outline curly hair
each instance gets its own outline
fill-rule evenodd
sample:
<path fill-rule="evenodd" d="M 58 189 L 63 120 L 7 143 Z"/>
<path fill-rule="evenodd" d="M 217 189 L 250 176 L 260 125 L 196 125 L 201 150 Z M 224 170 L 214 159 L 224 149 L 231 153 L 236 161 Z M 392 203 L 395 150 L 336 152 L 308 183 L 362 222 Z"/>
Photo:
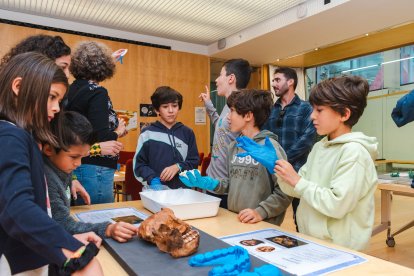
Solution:
<path fill-rule="evenodd" d="M 48 57 L 53 60 L 63 56 L 67 56 L 71 54 L 71 50 L 69 46 L 65 44 L 63 40 L 60 36 L 38 35 L 30 36 L 21 41 L 6 54 L 5 54 L 1 60 L 1 67 L 5 64 L 13 57 L 19 54 L 29 52 L 37 52 L 42 54 Z"/>
<path fill-rule="evenodd" d="M 115 62 L 112 57 L 112 53 L 110 49 L 105 45 L 101 43 L 89 41 L 90 42 L 81 42 L 76 48 L 72 56 L 72 61 L 69 69 L 72 75 L 77 79 L 92 80 L 98 82 L 100 82 L 110 78 L 114 75 L 115 71 Z"/>

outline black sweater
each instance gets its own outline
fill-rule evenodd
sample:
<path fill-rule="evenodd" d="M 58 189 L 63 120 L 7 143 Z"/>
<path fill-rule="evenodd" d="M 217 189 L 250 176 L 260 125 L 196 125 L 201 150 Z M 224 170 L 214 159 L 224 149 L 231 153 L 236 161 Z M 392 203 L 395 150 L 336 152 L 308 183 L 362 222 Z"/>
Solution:
<path fill-rule="evenodd" d="M 118 126 L 118 120 L 107 91 L 105 88 L 91 81 L 83 80 L 76 80 L 70 85 L 67 100 L 66 110 L 79 112 L 87 118 L 92 125 L 94 130 L 97 134 L 98 142 L 117 140 L 118 136 L 114 131 Z M 91 164 L 116 169 L 117 165 L 118 156 L 99 156 L 95 157 L 86 157 L 82 159 L 82 164 Z"/>

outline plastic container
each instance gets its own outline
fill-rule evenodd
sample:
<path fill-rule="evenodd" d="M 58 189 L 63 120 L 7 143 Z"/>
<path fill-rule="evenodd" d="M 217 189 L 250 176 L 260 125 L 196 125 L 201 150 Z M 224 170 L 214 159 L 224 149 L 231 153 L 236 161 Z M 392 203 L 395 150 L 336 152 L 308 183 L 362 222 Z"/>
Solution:
<path fill-rule="evenodd" d="M 221 199 L 216 197 L 212 196 L 190 189 L 177 189 L 171 190 L 152 191 L 152 190 L 140 192 L 141 199 L 144 207 L 154 213 L 160 211 L 162 207 L 167 207 L 173 210 L 175 216 L 183 220 L 208 217 L 212 217 L 217 215 L 219 206 Z"/>

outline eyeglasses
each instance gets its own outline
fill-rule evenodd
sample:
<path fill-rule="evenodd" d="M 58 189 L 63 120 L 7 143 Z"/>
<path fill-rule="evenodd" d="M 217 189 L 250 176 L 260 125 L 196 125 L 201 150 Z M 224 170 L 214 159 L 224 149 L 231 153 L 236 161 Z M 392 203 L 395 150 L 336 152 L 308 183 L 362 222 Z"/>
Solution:
<path fill-rule="evenodd" d="M 279 115 L 276 125 L 278 127 L 283 125 L 283 118 L 285 114 L 285 109 L 281 109 L 279 113 Z"/>

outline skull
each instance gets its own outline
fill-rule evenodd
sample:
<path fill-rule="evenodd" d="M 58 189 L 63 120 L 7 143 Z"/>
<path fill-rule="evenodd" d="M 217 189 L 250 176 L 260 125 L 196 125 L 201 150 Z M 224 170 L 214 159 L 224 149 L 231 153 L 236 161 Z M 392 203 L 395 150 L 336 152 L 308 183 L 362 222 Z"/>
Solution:
<path fill-rule="evenodd" d="M 199 232 L 192 229 L 190 225 L 177 218 L 171 209 L 164 208 L 159 212 L 155 213 L 142 222 L 138 230 L 138 237 L 156 244 L 161 251 L 168 253 L 175 258 L 189 256 L 197 251 L 199 244 Z"/>

